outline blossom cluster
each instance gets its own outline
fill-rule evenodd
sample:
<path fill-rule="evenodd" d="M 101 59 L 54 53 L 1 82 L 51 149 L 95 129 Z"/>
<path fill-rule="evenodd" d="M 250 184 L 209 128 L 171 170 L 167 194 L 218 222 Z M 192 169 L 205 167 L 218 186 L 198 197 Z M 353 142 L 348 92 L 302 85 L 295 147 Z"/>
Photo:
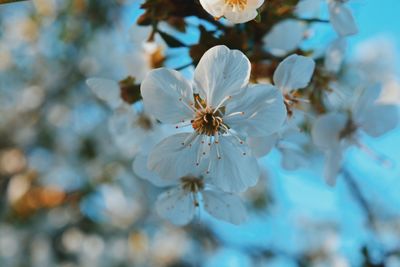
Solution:
<path fill-rule="evenodd" d="M 3 267 L 26 266 L 196 266 L 223 265 L 224 261 L 237 261 L 240 266 L 266 265 L 321 266 L 397 266 L 399 222 L 397 184 L 398 178 L 397 131 L 377 139 L 397 127 L 400 85 L 392 43 L 383 37 L 365 41 L 347 50 L 347 42 L 364 24 L 355 25 L 358 15 L 375 3 L 359 6 L 357 1 L 311 0 L 222 1 L 216 0 L 78 1 L 32 0 L 1 6 L 0 66 L 0 190 L 4 193 L 0 202 L 0 262 Z"/>
<path fill-rule="evenodd" d="M 293 170 L 310 165 L 313 155 L 323 150 L 326 159 L 324 176 L 328 184 L 333 185 L 340 172 L 344 150 L 353 144 L 374 155 L 374 153 L 360 141 L 360 134 L 364 132 L 374 137 L 379 136 L 396 127 L 398 122 L 397 107 L 393 105 L 375 103 L 380 94 L 380 85 L 372 84 L 353 89 L 351 98 L 339 100 L 340 105 L 331 100 L 342 93 L 344 85 L 328 80 L 318 85 L 319 76 L 312 78 L 317 66 L 313 56 L 290 54 L 282 59 L 274 71 L 271 81 L 260 79 L 251 79 L 252 63 L 241 50 L 233 50 L 223 45 L 217 45 L 206 51 L 201 57 L 193 74 L 193 81 L 187 79 L 178 71 L 166 68 L 157 68 L 148 72 L 141 81 L 140 90 L 142 101 L 136 102 L 133 108 L 121 98 L 121 85 L 114 81 L 98 78 L 87 79 L 87 83 L 96 95 L 107 103 L 114 112 L 109 122 L 109 128 L 118 146 L 130 156 L 134 158 L 133 169 L 136 174 L 157 186 L 168 189 L 157 198 L 156 209 L 160 216 L 180 226 L 189 223 L 197 214 L 196 210 L 204 210 L 214 217 L 235 224 L 240 224 L 246 220 L 246 210 L 239 194 L 258 184 L 260 169 L 257 159 L 266 155 L 275 147 L 282 153 L 282 167 Z M 331 0 L 327 2 L 331 24 L 339 36 L 326 51 L 324 64 L 316 71 L 333 78 L 341 68 L 345 50 L 345 37 L 358 32 L 350 10 L 343 1 Z M 303 22 L 290 19 L 277 23 L 265 37 L 266 48 L 276 55 L 286 55 L 301 43 L 306 28 Z M 264 1 L 213 1 L 201 0 L 201 6 L 216 19 L 223 17 L 233 23 L 243 23 L 254 19 Z M 315 13 L 321 3 L 320 0 L 304 0 L 299 3 L 296 10 L 298 14 Z M 325 87 L 333 88 L 336 83 L 336 91 L 317 93 Z M 317 109 L 317 104 L 324 105 L 323 111 Z"/>

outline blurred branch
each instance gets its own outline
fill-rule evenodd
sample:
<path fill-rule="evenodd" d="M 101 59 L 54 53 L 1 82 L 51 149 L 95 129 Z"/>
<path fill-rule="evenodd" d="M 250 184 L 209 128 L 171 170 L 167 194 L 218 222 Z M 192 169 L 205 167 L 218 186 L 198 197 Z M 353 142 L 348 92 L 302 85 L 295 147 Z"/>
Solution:
<path fill-rule="evenodd" d="M 314 22 L 325 23 L 329 23 L 330 21 L 328 20 L 316 18 L 296 18 L 294 19 L 299 20 L 301 21 L 310 23 Z"/>
<path fill-rule="evenodd" d="M 369 226 L 373 229 L 375 229 L 376 222 L 376 218 L 373 212 L 372 208 L 364 196 L 361 190 L 356 182 L 350 173 L 345 169 L 343 169 L 342 172 L 344 179 L 348 186 L 354 197 L 358 202 L 365 213 L 367 217 Z"/>
<path fill-rule="evenodd" d="M 28 0 L 0 0 L 0 5 L 3 4 L 8 4 L 12 3 L 26 1 L 30 1 Z"/>

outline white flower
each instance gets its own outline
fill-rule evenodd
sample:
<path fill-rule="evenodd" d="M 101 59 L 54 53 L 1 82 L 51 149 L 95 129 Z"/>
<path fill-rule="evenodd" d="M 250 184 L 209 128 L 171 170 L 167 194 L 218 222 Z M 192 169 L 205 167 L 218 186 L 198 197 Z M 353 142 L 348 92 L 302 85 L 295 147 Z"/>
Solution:
<path fill-rule="evenodd" d="M 154 68 L 155 61 L 159 60 L 162 56 L 165 45 L 161 38 L 157 35 L 154 42 L 146 42 L 151 33 L 153 27 L 143 27 L 135 25 L 128 29 L 119 29 L 96 31 L 86 50 L 86 56 L 82 58 L 81 66 L 85 72 L 87 76 L 101 76 L 106 75 L 109 77 L 125 77 L 129 75 L 133 76 L 137 82 L 141 82 L 147 73 Z"/>
<path fill-rule="evenodd" d="M 294 54 L 284 59 L 278 66 L 273 75 L 273 79 L 275 86 L 281 90 L 285 98 L 285 103 L 288 110 L 289 116 L 293 115 L 292 107 L 300 102 L 308 102 L 308 99 L 303 99 L 299 98 L 294 95 L 295 91 L 307 87 L 311 79 L 314 72 L 315 67 L 315 63 L 313 59 L 308 57 L 301 56 Z"/>
<path fill-rule="evenodd" d="M 155 171 L 166 179 L 175 179 L 184 175 L 200 164 L 206 163 L 206 171 L 213 179 L 213 183 L 224 191 L 233 192 L 243 191 L 256 184 L 259 176 L 259 171 L 257 162 L 248 149 L 246 138 L 253 136 L 263 136 L 271 134 L 279 130 L 286 118 L 286 112 L 281 93 L 275 87 L 265 84 L 254 85 L 248 84 L 250 73 L 250 62 L 244 54 L 237 50 L 231 50 L 224 46 L 216 46 L 207 51 L 201 59 L 195 71 L 194 87 L 177 72 L 163 68 L 150 72 L 141 85 L 141 91 L 146 109 L 162 122 L 167 123 L 177 124 L 177 128 L 184 126 L 190 126 L 194 131 L 190 133 L 180 133 L 167 138 L 157 145 L 150 154 L 148 164 L 150 169 Z"/>
<path fill-rule="evenodd" d="M 273 54 L 279 56 L 284 55 L 298 48 L 298 47 L 303 40 L 305 35 L 306 27 L 305 23 L 297 20 L 291 19 L 286 19 L 274 25 L 270 31 L 263 39 L 263 41 L 267 49 Z"/>
<path fill-rule="evenodd" d="M 91 78 L 87 80 L 87 84 L 95 95 L 109 106 L 114 111 L 108 122 L 109 130 L 114 141 L 120 151 L 128 157 L 133 157 L 136 153 L 147 150 L 161 140 L 162 135 L 155 119 L 144 111 L 138 112 L 131 106 L 123 101 L 120 96 L 120 88 L 117 82 L 111 80 L 99 78 Z"/>
<path fill-rule="evenodd" d="M 358 29 L 350 9 L 344 5 L 349 0 L 328 0 L 328 4 L 330 17 L 330 21 L 333 27 L 337 33 L 341 36 L 347 36 L 356 34 L 358 31 Z"/>
<path fill-rule="evenodd" d="M 258 14 L 257 10 L 264 2 L 264 0 L 199 0 L 204 9 L 210 14 L 216 18 L 224 17 L 228 20 L 233 23 L 242 23 L 247 22 L 254 19 Z"/>
<path fill-rule="evenodd" d="M 356 34 L 358 31 L 358 29 L 352 14 L 351 10 L 345 5 L 349 0 L 326 0 L 328 7 L 329 12 L 330 22 L 336 32 L 342 37 Z M 299 16 L 304 17 L 308 17 L 312 18 L 319 14 L 320 8 L 321 0 L 301 0 L 297 6 L 296 12 Z"/>
<path fill-rule="evenodd" d="M 309 83 L 313 74 L 315 66 L 314 60 L 310 58 L 294 54 L 284 59 L 278 66 L 273 76 L 273 80 L 276 87 L 283 93 L 286 106 L 289 115 L 293 115 L 292 105 L 296 104 L 299 102 L 303 102 L 307 101 L 294 96 L 294 90 L 305 88 Z M 270 135 L 251 137 L 248 138 L 249 145 L 253 153 L 257 158 L 266 155 L 277 143 L 283 136 L 285 131 L 290 128 L 297 128 L 292 126 L 282 128 L 282 131 L 278 131 Z M 290 154 L 291 150 L 281 149 L 282 153 Z M 292 123 L 293 124 L 295 120 L 291 119 Z"/>
<path fill-rule="evenodd" d="M 343 38 L 339 37 L 330 44 L 325 54 L 324 65 L 325 69 L 329 72 L 334 73 L 340 72 L 339 71 L 342 65 L 347 47 L 347 43 L 345 38 Z"/>
<path fill-rule="evenodd" d="M 334 185 L 336 181 L 336 177 L 340 170 L 344 150 L 351 145 L 356 145 L 363 149 L 366 147 L 359 142 L 360 134 L 363 132 L 373 137 L 377 137 L 395 128 L 398 122 L 398 110 L 396 106 L 392 105 L 386 105 L 375 103 L 375 101 L 378 97 L 380 92 L 380 88 L 376 86 L 369 87 L 362 92 L 346 113 L 337 112 L 333 112 L 320 116 L 313 125 L 312 132 L 312 137 L 316 146 L 325 151 L 326 157 L 324 176 L 328 184 Z"/>
<path fill-rule="evenodd" d="M 281 164 L 284 169 L 289 170 L 295 170 L 309 165 L 311 151 L 309 149 L 311 142 L 309 135 L 303 132 L 297 127 L 298 122 L 292 119 L 285 125 L 280 132 L 268 136 L 249 138 L 249 146 L 251 147 L 253 154 L 257 157 L 261 157 L 267 154 L 275 147 L 281 152 Z"/>
<path fill-rule="evenodd" d="M 301 56 L 294 54 L 284 59 L 278 66 L 274 73 L 273 78 L 274 83 L 276 87 L 280 89 L 284 95 L 290 95 L 293 91 L 307 87 L 311 79 L 314 72 L 315 67 L 315 63 L 313 59 L 308 57 Z"/>
<path fill-rule="evenodd" d="M 201 207 L 208 213 L 215 218 L 235 224 L 240 224 L 246 221 L 247 217 L 246 210 L 239 196 L 229 193 L 224 192 L 214 186 L 210 182 L 209 178 L 204 178 L 199 171 L 201 169 L 194 169 L 192 174 L 188 174 L 178 179 L 167 181 L 147 169 L 145 164 L 146 160 L 146 156 L 139 156 L 134 159 L 133 168 L 136 174 L 158 186 L 164 187 L 169 186 L 170 188 L 159 196 L 156 203 L 156 209 L 158 214 L 163 218 L 168 220 L 177 225 L 183 225 L 187 224 L 194 218 L 197 209 Z"/>

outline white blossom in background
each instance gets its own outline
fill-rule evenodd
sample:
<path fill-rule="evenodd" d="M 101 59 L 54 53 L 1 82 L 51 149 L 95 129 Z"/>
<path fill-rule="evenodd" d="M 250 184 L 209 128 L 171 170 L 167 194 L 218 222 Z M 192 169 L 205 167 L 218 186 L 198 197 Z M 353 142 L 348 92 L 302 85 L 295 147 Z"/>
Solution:
<path fill-rule="evenodd" d="M 170 188 L 166 191 L 159 195 L 156 204 L 157 213 L 163 218 L 168 220 L 177 225 L 184 225 L 189 223 L 195 217 L 197 212 L 200 208 L 204 209 L 207 213 L 216 218 L 234 224 L 240 224 L 246 221 L 247 217 L 246 210 L 239 196 L 231 193 L 224 192 L 212 184 L 212 179 L 203 176 L 200 168 L 193 169 L 193 171 L 175 180 L 166 180 L 160 177 L 155 173 L 149 170 L 146 165 L 147 158 L 144 156 L 137 156 L 133 163 L 133 170 L 138 176 L 149 181 L 157 186 Z"/>
<path fill-rule="evenodd" d="M 294 100 L 297 98 L 293 95 L 296 90 L 301 89 L 307 87 L 311 80 L 315 67 L 315 62 L 312 58 L 293 54 L 284 59 L 278 66 L 274 73 L 273 78 L 274 83 L 277 88 L 281 90 L 287 100 Z"/>
<path fill-rule="evenodd" d="M 295 12 L 298 17 L 305 18 L 314 18 L 318 17 L 321 10 L 321 0 L 300 0 L 297 5 L 295 11 Z"/>
<path fill-rule="evenodd" d="M 350 0 L 324 0 L 322 1 L 328 4 L 329 20 L 332 26 L 337 33 L 340 37 L 344 37 L 356 34 L 358 32 L 358 28 L 355 21 L 351 11 L 345 4 Z M 317 18 L 320 14 L 321 0 L 301 0 L 298 4 L 296 8 L 296 13 L 299 17 L 304 18 Z"/>
<path fill-rule="evenodd" d="M 257 157 L 262 157 L 269 153 L 275 147 L 281 154 L 281 167 L 287 170 L 296 170 L 300 168 L 309 166 L 313 155 L 314 150 L 312 148 L 312 141 L 309 135 L 300 129 L 298 125 L 304 124 L 304 118 L 300 116 L 288 120 L 288 121 L 280 131 L 269 136 L 252 138 L 249 139 L 249 146 L 251 147 L 253 154 Z"/>
<path fill-rule="evenodd" d="M 271 53 L 275 55 L 280 56 L 284 55 L 298 48 L 301 43 L 305 37 L 305 33 L 307 29 L 306 23 L 297 20 L 291 19 L 286 19 L 274 25 L 270 31 L 263 39 L 265 46 Z"/>
<path fill-rule="evenodd" d="M 330 112 L 319 117 L 315 122 L 312 129 L 312 137 L 315 145 L 324 151 L 326 156 L 325 163 L 324 175 L 326 182 L 330 185 L 334 185 L 342 164 L 343 153 L 349 146 L 354 145 L 369 153 L 372 153 L 366 146 L 361 143 L 360 139 L 363 133 L 373 137 L 378 137 L 393 129 L 397 126 L 399 118 L 398 115 L 398 107 L 394 105 L 388 105 L 376 103 L 381 90 L 379 86 L 370 86 L 355 96 L 353 104 L 346 110 Z"/>
<path fill-rule="evenodd" d="M 216 46 L 207 51 L 201 59 L 194 73 L 194 85 L 188 82 L 179 72 L 163 68 L 151 71 L 140 86 L 145 108 L 163 123 L 176 124 L 177 128 L 188 126 L 190 132 L 176 134 L 163 140 L 150 152 L 148 164 L 149 168 L 166 179 L 174 179 L 185 175 L 201 164 L 206 163 L 206 173 L 210 175 L 214 184 L 223 190 L 229 192 L 240 192 L 256 184 L 259 176 L 258 164 L 248 147 L 247 138 L 273 134 L 279 130 L 286 118 L 286 111 L 280 91 L 271 85 L 265 84 L 249 84 L 250 68 L 250 62 L 244 54 L 237 50 L 231 50 L 224 46 Z"/>
<path fill-rule="evenodd" d="M 92 91 L 98 98 L 106 103 L 111 109 L 113 113 L 108 122 L 108 127 L 112 138 L 119 150 L 126 156 L 130 158 L 140 152 L 146 152 L 162 139 L 162 130 L 154 118 L 145 111 L 144 110 L 136 111 L 133 107 L 122 100 L 120 96 L 120 88 L 118 83 L 112 80 L 100 78 L 91 78 L 86 81 Z"/>
<path fill-rule="evenodd" d="M 324 65 L 325 68 L 328 72 L 333 73 L 338 73 L 343 63 L 347 47 L 347 43 L 345 38 L 344 38 L 338 37 L 340 38 L 335 39 L 328 47 L 325 54 Z"/>
<path fill-rule="evenodd" d="M 136 81 L 141 82 L 147 73 L 153 68 L 154 59 L 161 54 L 165 49 L 165 45 L 159 36 L 153 43 L 147 41 L 151 33 L 151 27 L 141 27 L 136 25 L 124 30 L 124 28 L 110 31 L 109 30 L 97 31 L 93 38 L 86 48 L 85 57 L 83 57 L 80 66 L 87 76 L 102 76 L 106 75 L 109 77 L 126 77 L 130 75 L 136 79 Z"/>
<path fill-rule="evenodd" d="M 397 52 L 393 40 L 387 37 L 381 36 L 372 38 L 358 44 L 355 48 L 355 56 L 351 66 L 353 66 L 359 70 L 362 77 L 366 82 L 373 83 L 384 83 L 398 77 L 396 62 Z"/>
<path fill-rule="evenodd" d="M 311 58 L 293 54 L 284 59 L 278 66 L 273 75 L 273 80 L 276 88 L 280 89 L 284 97 L 284 101 L 289 115 L 293 115 L 293 111 L 292 106 L 300 102 L 307 102 L 306 100 L 298 98 L 294 95 L 295 91 L 307 87 L 313 75 L 315 67 L 315 61 Z M 271 149 L 277 145 L 278 141 L 282 139 L 286 130 L 291 129 L 295 131 L 300 131 L 295 125 L 296 116 L 293 116 L 293 119 L 289 120 L 287 127 L 282 128 L 281 131 L 274 132 L 273 134 L 261 136 L 249 137 L 249 144 L 254 155 L 258 157 L 266 155 Z M 293 157 L 297 154 L 294 150 L 287 149 L 281 146 L 281 152 L 287 154 L 295 153 Z M 284 163 L 284 165 L 288 165 L 291 163 Z"/>
<path fill-rule="evenodd" d="M 308 99 L 299 98 L 296 95 L 297 90 L 305 89 L 309 84 L 312 78 L 315 68 L 315 61 L 311 58 L 294 54 L 285 58 L 278 66 L 275 71 L 273 76 L 273 80 L 275 87 L 279 89 L 282 93 L 284 97 L 284 101 L 288 112 L 289 118 L 296 116 L 294 112 L 294 108 L 299 106 L 297 104 L 304 103 L 309 103 Z"/>
<path fill-rule="evenodd" d="M 202 7 L 210 14 L 217 19 L 224 17 L 228 20 L 233 23 L 244 23 L 255 19 L 258 14 L 257 10 L 264 2 L 264 0 L 200 0 Z"/>
<path fill-rule="evenodd" d="M 328 0 L 328 5 L 330 17 L 330 22 L 337 33 L 341 36 L 348 36 L 356 34 L 358 30 L 356 23 L 352 14 L 351 10 L 345 5 L 349 0 Z"/>

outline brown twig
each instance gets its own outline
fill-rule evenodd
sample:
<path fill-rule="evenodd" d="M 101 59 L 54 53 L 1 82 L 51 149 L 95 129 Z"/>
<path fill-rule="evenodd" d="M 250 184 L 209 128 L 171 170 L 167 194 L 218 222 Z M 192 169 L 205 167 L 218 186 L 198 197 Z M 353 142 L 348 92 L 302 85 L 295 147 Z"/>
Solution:
<path fill-rule="evenodd" d="M 367 200 L 356 182 L 352 176 L 347 170 L 343 168 L 342 171 L 343 177 L 354 197 L 358 202 L 360 206 L 365 213 L 367 217 L 369 226 L 374 230 L 376 226 L 376 218 L 372 208 Z"/>
<path fill-rule="evenodd" d="M 30 1 L 28 0 L 0 0 L 0 5 L 3 4 L 11 4 L 12 3 L 26 1 Z"/>

